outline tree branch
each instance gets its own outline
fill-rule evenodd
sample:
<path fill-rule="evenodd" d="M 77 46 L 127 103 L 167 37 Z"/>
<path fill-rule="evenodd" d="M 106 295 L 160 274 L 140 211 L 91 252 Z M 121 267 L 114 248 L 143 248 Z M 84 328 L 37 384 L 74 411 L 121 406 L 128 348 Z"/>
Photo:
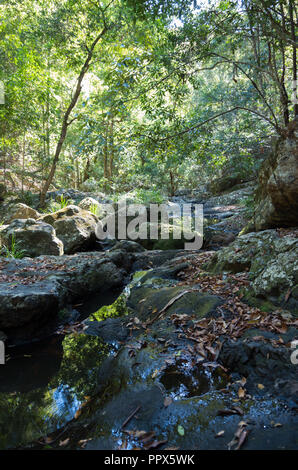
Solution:
<path fill-rule="evenodd" d="M 184 130 L 161 139 L 154 139 L 151 137 L 147 135 L 146 136 L 156 143 L 163 142 L 185 134 L 199 128 L 203 126 L 209 122 L 218 118 L 219 117 L 238 110 L 244 110 L 256 115 L 266 121 L 274 127 L 279 134 L 281 134 L 281 130 L 279 126 L 275 126 L 277 125 L 271 120 L 265 116 L 258 112 L 252 109 L 245 107 L 240 106 L 236 106 L 230 109 L 219 113 L 211 117 L 206 120 L 191 127 L 184 129 Z"/>

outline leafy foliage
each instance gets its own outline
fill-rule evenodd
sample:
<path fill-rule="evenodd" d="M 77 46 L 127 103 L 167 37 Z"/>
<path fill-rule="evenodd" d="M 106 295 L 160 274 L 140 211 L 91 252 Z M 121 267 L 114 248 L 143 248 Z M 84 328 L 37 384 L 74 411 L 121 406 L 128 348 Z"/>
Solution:
<path fill-rule="evenodd" d="M 26 250 L 20 248 L 20 244 L 19 243 L 16 239 L 15 235 L 13 234 L 11 238 L 9 246 L 3 246 L 2 251 L 4 257 L 12 258 L 16 259 L 20 259 L 26 256 Z"/>
<path fill-rule="evenodd" d="M 17 2 L 10 0 L 1 6 L 0 79 L 5 85 L 5 105 L 0 105 L 0 169 L 6 186 L 20 189 L 25 200 L 28 189 L 38 193 L 49 177 L 49 167 L 53 168 L 52 187 L 70 187 L 113 194 L 135 190 L 174 194 L 178 187 L 194 188 L 221 173 L 233 171 L 246 177 L 255 174 L 273 136 L 281 131 L 295 113 L 290 82 L 295 76 L 293 41 L 290 30 L 297 14 L 291 0 L 279 2 L 274 6 L 265 1 L 243 0 L 242 4 L 231 0 L 200 4 L 192 1 L 126 0 L 95 2 L 88 0 L 84 2 L 43 0 Z M 82 71 L 84 76 L 77 98 L 65 122 L 65 117 Z M 90 63 L 85 67 L 93 43 L 105 29 L 105 33 L 96 43 Z M 55 160 L 61 137 L 63 137 L 59 158 Z M 13 180 L 8 177 L 8 167 Z"/>

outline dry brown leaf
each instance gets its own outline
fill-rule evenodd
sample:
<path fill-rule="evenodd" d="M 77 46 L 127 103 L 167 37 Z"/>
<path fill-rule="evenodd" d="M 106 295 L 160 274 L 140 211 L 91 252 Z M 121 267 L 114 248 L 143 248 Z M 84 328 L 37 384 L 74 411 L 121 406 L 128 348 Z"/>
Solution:
<path fill-rule="evenodd" d="M 244 429 L 243 429 L 239 437 L 239 439 L 237 447 L 236 446 L 235 450 L 239 450 L 241 448 L 245 441 L 248 435 L 249 431 L 250 430 Z"/>
<path fill-rule="evenodd" d="M 167 407 L 173 402 L 172 398 L 170 397 L 166 397 L 164 400 L 164 406 Z"/>
<path fill-rule="evenodd" d="M 69 443 L 70 439 L 68 438 L 63 441 L 60 441 L 59 444 L 59 446 L 65 446 Z"/>

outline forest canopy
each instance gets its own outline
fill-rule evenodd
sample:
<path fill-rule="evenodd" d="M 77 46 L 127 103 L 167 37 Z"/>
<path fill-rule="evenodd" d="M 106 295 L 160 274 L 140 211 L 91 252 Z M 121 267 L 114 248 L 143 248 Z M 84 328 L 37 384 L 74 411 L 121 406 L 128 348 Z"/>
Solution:
<path fill-rule="evenodd" d="M 8 0 L 0 4 L 1 29 L 0 52 L 0 80 L 4 85 L 6 105 L 0 105 L 0 136 L 1 164 L 5 185 L 14 190 L 16 186 L 24 193 L 28 190 L 40 192 L 42 203 L 49 188 L 68 187 L 90 190 L 97 189 L 113 194 L 133 189 L 141 191 L 159 191 L 172 195 L 178 187 L 196 187 L 212 175 L 233 170 L 244 176 L 255 174 L 270 145 L 272 136 L 279 135 L 298 112 L 295 102 L 296 64 L 296 40 L 297 9 L 293 0 L 272 1 L 264 0 L 222 1 L 98 0 L 46 0 L 22 1 Z"/>

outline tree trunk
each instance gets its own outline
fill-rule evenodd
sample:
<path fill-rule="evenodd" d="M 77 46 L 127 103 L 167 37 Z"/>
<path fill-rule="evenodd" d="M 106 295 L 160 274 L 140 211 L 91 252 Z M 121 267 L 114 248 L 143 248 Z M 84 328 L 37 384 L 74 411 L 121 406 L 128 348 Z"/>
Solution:
<path fill-rule="evenodd" d="M 21 185 L 21 192 L 23 196 L 24 190 L 24 180 L 25 162 L 25 144 L 26 146 L 25 133 L 23 136 L 23 140 L 22 157 L 22 168 Z"/>
<path fill-rule="evenodd" d="M 174 173 L 170 170 L 169 175 L 170 173 L 170 195 L 172 198 L 175 194 L 176 187 L 175 186 L 175 177 Z"/>
<path fill-rule="evenodd" d="M 113 116 L 111 121 L 110 136 L 110 149 L 109 168 L 109 178 L 112 179 L 113 173 L 114 152 L 114 121 Z"/>
<path fill-rule="evenodd" d="M 65 140 L 67 133 L 68 126 L 75 120 L 68 121 L 70 115 L 72 111 L 76 105 L 80 95 L 82 87 L 82 83 L 85 76 L 89 69 L 91 60 L 93 56 L 94 50 L 97 44 L 107 31 L 108 27 L 104 27 L 100 34 L 96 38 L 93 42 L 90 49 L 88 50 L 88 54 L 84 64 L 81 69 L 77 82 L 76 88 L 70 103 L 64 115 L 59 139 L 48 177 L 41 191 L 40 196 L 40 207 L 44 206 L 46 194 L 53 180 L 56 170 L 63 144 Z"/>
<path fill-rule="evenodd" d="M 90 160 L 88 157 L 86 165 L 84 172 L 83 181 L 84 182 L 89 178 L 90 174 Z"/>

